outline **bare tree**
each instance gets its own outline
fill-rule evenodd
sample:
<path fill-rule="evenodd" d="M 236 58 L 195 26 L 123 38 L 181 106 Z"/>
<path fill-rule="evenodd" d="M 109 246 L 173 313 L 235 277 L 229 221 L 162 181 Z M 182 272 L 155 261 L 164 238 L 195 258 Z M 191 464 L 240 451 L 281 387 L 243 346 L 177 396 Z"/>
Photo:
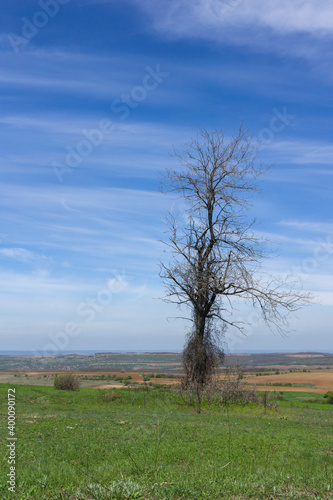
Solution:
<path fill-rule="evenodd" d="M 297 289 L 289 277 L 280 281 L 262 271 L 261 262 L 266 255 L 266 241 L 257 234 L 254 228 L 255 220 L 249 220 L 247 213 L 252 194 L 258 190 L 258 178 L 268 170 L 257 162 L 257 154 L 260 148 L 251 135 L 240 128 L 237 134 L 228 141 L 224 131 L 209 132 L 201 128 L 197 138 L 188 145 L 183 153 L 175 153 L 183 168 L 166 170 L 161 191 L 177 193 L 184 200 L 184 210 L 178 218 L 171 211 L 167 218 L 169 238 L 164 242 L 171 250 L 173 256 L 169 264 L 161 264 L 160 276 L 164 279 L 167 293 L 165 300 L 190 307 L 192 326 L 183 353 L 183 364 L 185 372 L 185 384 L 203 386 L 210 380 L 214 371 L 223 357 L 223 333 L 227 327 L 234 327 L 242 331 L 242 323 L 234 320 L 232 316 L 234 300 L 244 299 L 259 309 L 264 321 L 269 325 L 275 325 L 281 333 L 287 325 L 287 315 L 311 300 L 310 295 Z"/>

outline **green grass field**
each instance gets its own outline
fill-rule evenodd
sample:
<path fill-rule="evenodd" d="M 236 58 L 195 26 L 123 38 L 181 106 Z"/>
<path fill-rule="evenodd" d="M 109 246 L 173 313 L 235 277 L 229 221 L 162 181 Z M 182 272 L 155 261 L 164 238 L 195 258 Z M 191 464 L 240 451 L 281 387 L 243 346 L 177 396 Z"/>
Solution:
<path fill-rule="evenodd" d="M 16 386 L 16 493 L 8 491 L 6 482 L 9 471 L 7 447 L 9 432 L 7 428 L 7 391 L 10 386 L 4 384 L 0 386 L 2 451 L 1 458 L 0 499 L 68 500 L 141 499 L 276 499 L 333 499 L 333 406 L 299 401 L 298 397 L 311 396 L 311 393 L 282 393 L 289 400 L 278 402 L 278 407 L 265 410 L 262 405 L 234 405 L 227 408 L 206 410 L 199 414 L 181 404 L 173 392 L 162 390 L 141 391 L 125 390 L 112 391 L 116 396 L 104 396 L 111 391 L 82 389 L 78 392 L 57 391 L 52 387 Z"/>

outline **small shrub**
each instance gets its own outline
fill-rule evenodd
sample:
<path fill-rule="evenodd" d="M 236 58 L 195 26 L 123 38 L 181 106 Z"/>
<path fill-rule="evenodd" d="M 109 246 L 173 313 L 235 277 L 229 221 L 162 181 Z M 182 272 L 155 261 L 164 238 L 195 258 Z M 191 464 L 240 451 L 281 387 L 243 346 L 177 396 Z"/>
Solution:
<path fill-rule="evenodd" d="M 119 401 L 123 400 L 123 398 L 120 393 L 115 392 L 112 392 L 104 394 L 104 400 L 108 402 L 113 401 L 119 400 Z"/>
<path fill-rule="evenodd" d="M 72 373 L 67 373 L 69 374 L 57 375 L 54 378 L 54 387 L 59 390 L 65 390 L 74 391 L 79 390 L 80 386 L 80 382 L 79 377 L 75 375 Z"/>
<path fill-rule="evenodd" d="M 321 402 L 323 404 L 333 404 L 333 391 L 328 391 L 324 396 Z"/>
<path fill-rule="evenodd" d="M 262 403 L 265 409 L 266 409 L 268 405 L 269 406 L 270 393 L 268 391 L 264 391 L 264 392 L 261 396 Z"/>
<path fill-rule="evenodd" d="M 287 398 L 284 397 L 283 394 L 279 393 L 276 395 L 276 400 L 279 401 L 287 401 Z"/>

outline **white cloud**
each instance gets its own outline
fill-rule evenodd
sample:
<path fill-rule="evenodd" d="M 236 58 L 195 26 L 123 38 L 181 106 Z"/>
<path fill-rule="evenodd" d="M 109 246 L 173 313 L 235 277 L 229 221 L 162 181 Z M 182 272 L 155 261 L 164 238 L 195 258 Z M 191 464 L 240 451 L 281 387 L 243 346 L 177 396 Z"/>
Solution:
<path fill-rule="evenodd" d="M 15 247 L 13 248 L 0 248 L 0 256 L 3 256 L 17 262 L 21 262 L 29 264 L 32 271 L 32 273 L 35 277 L 46 278 L 48 277 L 54 266 L 53 259 L 49 256 L 48 256 L 22 248 Z"/>
<path fill-rule="evenodd" d="M 238 0 L 229 1 L 225 0 L 200 0 L 198 13 L 205 13 L 204 17 L 208 22 L 215 23 L 220 23 L 228 20 L 244 25 L 257 25 L 263 27 L 267 27 L 279 33 L 296 32 L 305 32 L 321 36 L 325 34 L 333 32 L 333 6 L 331 1 L 323 0 L 318 2 L 318 0 L 307 1 L 301 0 L 293 0 L 293 2 L 286 0 L 253 0 L 249 2 Z"/>
<path fill-rule="evenodd" d="M 331 143 L 308 140 L 295 140 L 293 141 L 274 141 L 266 147 L 273 152 L 278 152 L 280 157 L 284 159 L 290 163 L 306 165 L 316 164 L 329 165 L 333 166 L 333 144 Z"/>
<path fill-rule="evenodd" d="M 333 234 L 333 223 L 314 222 L 310 221 L 290 220 L 283 220 L 278 224 L 285 226 L 294 228 L 300 230 L 329 234 Z"/>
<path fill-rule="evenodd" d="M 27 250 L 22 248 L 4 248 L 0 249 L 0 254 L 13 259 L 16 260 L 23 262 L 31 262 L 35 260 L 36 256 L 33 252 Z"/>
<path fill-rule="evenodd" d="M 237 0 L 163 0 L 159 2 L 152 0 L 136 0 L 136 3 L 152 15 L 156 28 L 163 31 L 180 35 L 195 35 L 195 29 L 219 28 L 224 25 L 228 25 L 234 29 L 242 27 L 267 28 L 282 34 L 287 33 L 302 32 L 314 34 L 320 36 L 333 33 L 333 3 L 328 0 L 315 1 L 293 0 L 293 2 L 286 0 L 253 0 L 249 1 Z"/>
<path fill-rule="evenodd" d="M 17 65 L 17 58 L 13 56 L 12 50 L 0 52 L 1 64 L 4 68 L 0 76 L 0 84 L 12 84 L 26 88 L 33 88 L 57 92 L 62 92 L 96 96 L 100 98 L 113 98 L 130 89 L 141 81 L 145 74 L 146 59 L 140 56 L 127 57 L 125 62 L 123 55 L 115 53 L 110 56 L 106 56 L 95 54 L 68 52 L 53 50 L 36 50 L 31 49 L 25 51 L 19 65 Z"/>
<path fill-rule="evenodd" d="M 333 33 L 333 3 L 329 0 L 292 0 L 253 0 L 249 1 L 241 0 L 162 0 L 158 2 L 154 0 L 133 0 L 137 5 L 146 11 L 152 20 L 154 29 L 167 36 L 174 37 L 200 37 L 243 45 L 249 45 L 261 51 L 277 50 L 287 55 L 294 54 L 304 57 L 311 57 L 314 53 L 318 53 L 318 48 L 314 41 L 330 38 Z M 306 43 L 302 40 L 293 40 L 294 35 L 309 36 L 311 43 Z"/>

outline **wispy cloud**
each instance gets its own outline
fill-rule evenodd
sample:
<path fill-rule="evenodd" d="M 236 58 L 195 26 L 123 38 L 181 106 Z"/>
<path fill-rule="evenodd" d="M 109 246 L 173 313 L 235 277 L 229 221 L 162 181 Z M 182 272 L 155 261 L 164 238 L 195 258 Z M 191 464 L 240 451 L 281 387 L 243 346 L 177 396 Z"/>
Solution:
<path fill-rule="evenodd" d="M 164 213 L 177 201 L 158 192 L 158 172 L 180 165 L 169 153 L 175 148 L 181 151 L 185 143 L 196 136 L 198 127 L 225 129 L 227 136 L 236 131 L 241 120 L 258 137 L 261 131 L 276 129 L 276 110 L 285 110 L 296 118 L 264 148 L 262 158 L 264 164 L 276 163 L 276 168 L 263 181 L 263 197 L 255 199 L 248 213 L 264 221 L 258 228 L 281 248 L 274 258 L 265 259 L 263 271 L 284 275 L 294 270 L 303 275 L 305 287 L 320 293 L 324 304 L 331 304 L 333 268 L 329 237 L 332 233 L 331 206 L 332 202 L 331 183 L 333 148 L 330 133 L 331 122 L 333 69 L 330 53 L 333 30 L 333 2 L 328 0 L 267 0 L 125 0 L 82 0 L 73 2 L 18 51 L 13 51 L 6 34 L 0 35 L 0 134 L 0 193 L 0 315 L 4 341 L 16 344 L 20 338 L 32 349 L 38 336 L 43 346 L 50 330 L 60 332 L 81 301 L 94 296 L 117 275 L 124 275 L 127 284 L 93 325 L 85 325 L 75 347 L 109 347 L 111 338 L 113 348 L 151 348 L 158 330 L 164 334 L 169 348 L 183 343 L 183 325 L 177 322 L 168 324 L 165 318 L 179 314 L 172 306 L 153 299 L 164 295 L 158 274 L 158 261 L 171 258 L 159 240 L 165 237 Z M 51 165 L 68 161 L 67 155 L 84 150 L 83 140 L 91 140 L 102 119 L 112 120 L 114 126 L 92 150 L 65 175 L 61 185 L 55 176 Z M 32 21 L 39 6 L 18 0 L 7 3 L 4 15 L 8 31 L 20 33 L 23 15 Z M 146 89 L 154 83 L 146 72 L 147 66 L 170 74 L 155 93 Z M 329 307 L 325 305 L 312 318 L 315 328 L 320 322 L 330 333 Z M 328 346 L 329 334 L 322 336 L 322 345 Z M 155 346 L 160 349 L 164 343 L 159 339 Z"/>
<path fill-rule="evenodd" d="M 325 0 L 320 2 L 320 7 L 315 0 L 311 0 L 306 3 L 302 0 L 295 0 L 291 3 L 287 0 L 253 0 L 249 2 L 239 1 L 229 2 L 222 0 L 163 0 L 157 3 L 152 0 L 136 0 L 137 4 L 153 16 L 156 29 L 179 35 L 195 36 L 195 29 L 206 28 L 208 37 L 208 29 L 213 27 L 217 28 L 230 23 L 234 29 L 252 26 L 255 30 L 257 27 L 268 28 L 281 34 L 288 33 L 301 32 L 310 33 L 320 37 L 333 33 L 333 9 L 332 2 Z M 217 35 L 217 31 L 210 36 Z"/>
<path fill-rule="evenodd" d="M 134 0 L 136 4 L 146 12 L 152 20 L 155 30 L 170 37 L 183 38 L 204 38 L 229 42 L 239 45 L 249 45 L 261 51 L 279 51 L 287 55 L 292 53 L 307 58 L 319 53 L 320 49 L 316 42 L 321 40 L 326 41 L 332 38 L 333 32 L 333 6 L 330 0 L 322 0 L 319 5 L 317 1 L 313 0 L 306 2 L 302 0 L 295 0 L 291 3 L 287 0 L 253 0 L 249 2 L 241 0 L 228 1 L 224 0 L 163 0 L 159 2 L 152 0 Z M 309 37 L 311 42 L 305 40 L 295 39 L 295 35 Z"/>
<path fill-rule="evenodd" d="M 307 165 L 314 164 L 331 165 L 333 170 L 333 144 L 324 141 L 304 140 L 291 140 L 289 141 L 273 141 L 269 146 L 270 151 L 278 152 L 280 158 L 283 159 L 289 163 Z"/>
<path fill-rule="evenodd" d="M 329 234 L 333 234 L 333 223 L 315 222 L 311 221 L 291 220 L 284 220 L 279 222 L 279 224 L 285 226 L 297 229 L 298 230 L 310 231 L 311 232 Z"/>
<path fill-rule="evenodd" d="M 54 261 L 50 256 L 46 256 L 42 254 L 28 250 L 24 248 L 15 247 L 13 248 L 0 248 L 0 257 L 6 258 L 18 262 L 29 264 L 31 271 L 34 276 L 48 277 L 54 266 Z"/>
<path fill-rule="evenodd" d="M 36 256 L 37 255 L 32 252 L 22 248 L 1 248 L 0 250 L 0 254 L 13 259 L 16 260 L 23 262 L 31 262 L 36 260 Z"/>

